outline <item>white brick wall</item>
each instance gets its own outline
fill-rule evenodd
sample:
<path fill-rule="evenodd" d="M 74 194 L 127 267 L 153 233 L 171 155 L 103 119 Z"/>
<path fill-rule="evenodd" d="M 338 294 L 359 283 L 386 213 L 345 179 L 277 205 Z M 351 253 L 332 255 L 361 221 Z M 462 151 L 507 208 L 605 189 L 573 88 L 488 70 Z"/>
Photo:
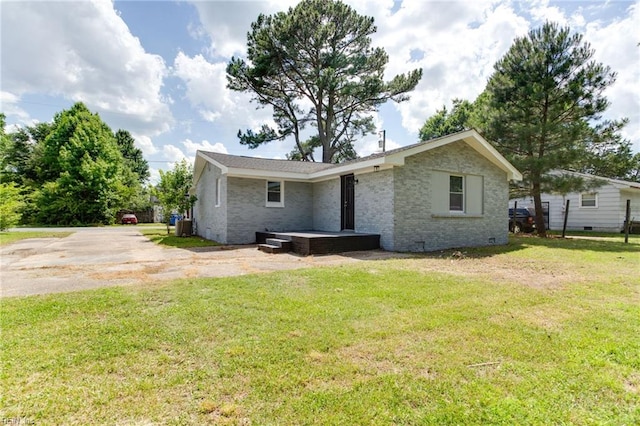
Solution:
<path fill-rule="evenodd" d="M 284 231 L 311 230 L 313 226 L 312 212 L 313 208 L 313 191 L 312 184 L 307 183 L 284 181 L 284 207 L 266 207 L 266 179 L 251 179 L 230 177 L 228 181 L 227 197 L 228 201 L 228 220 L 227 243 L 240 244 L 255 243 L 255 231 Z"/>
<path fill-rule="evenodd" d="M 506 244 L 508 240 L 507 223 L 508 185 L 506 174 L 475 151 L 465 146 L 463 142 L 458 142 L 407 158 L 405 167 L 395 168 L 395 238 L 394 249 L 398 251 L 431 251 L 449 248 L 498 244 Z M 470 174 L 483 176 L 483 215 L 434 215 L 434 207 L 431 201 L 434 197 L 434 191 L 442 191 L 442 188 L 433 188 L 431 176 L 434 170 L 464 175 Z"/>
<path fill-rule="evenodd" d="M 407 158 L 404 166 L 382 171 L 358 174 L 355 189 L 355 231 L 381 234 L 381 248 L 398 251 L 430 251 L 458 247 L 506 244 L 508 240 L 507 229 L 508 184 L 505 173 L 463 142 L 457 142 Z M 297 230 L 340 231 L 341 207 L 340 178 L 315 183 L 285 182 L 284 196 L 285 204 L 283 208 L 265 207 L 265 180 L 222 176 L 222 200 L 220 207 L 215 207 L 215 179 L 221 172 L 213 166 L 208 166 L 197 187 L 198 201 L 193 209 L 199 235 L 225 243 L 254 243 L 256 231 L 293 231 Z M 434 194 L 443 188 L 434 188 L 433 175 L 435 171 L 456 174 L 482 176 L 483 192 L 481 214 L 465 215 L 449 215 L 434 211 Z"/>
<path fill-rule="evenodd" d="M 394 174 L 393 170 L 385 170 L 383 171 L 356 175 L 358 183 L 355 187 L 355 229 L 357 232 L 381 234 L 380 244 L 383 249 L 391 251 L 395 250 L 393 233 L 394 231 Z"/>
<path fill-rule="evenodd" d="M 335 232 L 339 232 L 341 225 L 341 197 L 340 178 L 337 178 L 320 182 L 313 184 L 313 229 L 318 231 Z"/>
<path fill-rule="evenodd" d="M 207 164 L 198 184 L 196 188 L 196 192 L 197 200 L 194 206 L 194 219 L 197 236 L 223 243 L 227 242 L 227 207 L 226 194 L 227 180 L 226 176 L 221 175 L 221 170 L 211 164 Z M 221 178 L 221 202 L 219 207 L 215 206 L 216 179 Z"/>

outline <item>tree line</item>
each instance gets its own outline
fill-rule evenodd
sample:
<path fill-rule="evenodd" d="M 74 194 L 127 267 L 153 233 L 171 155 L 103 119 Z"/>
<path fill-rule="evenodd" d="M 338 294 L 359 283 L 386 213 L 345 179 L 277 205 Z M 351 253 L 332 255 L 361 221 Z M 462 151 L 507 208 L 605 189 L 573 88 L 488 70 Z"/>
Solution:
<path fill-rule="evenodd" d="M 7 210 L 21 217 L 24 223 L 55 225 L 107 224 L 113 223 L 119 210 L 138 210 L 150 207 L 148 182 L 149 168 L 141 150 L 135 147 L 134 139 L 127 130 L 119 130 L 114 133 L 98 114 L 90 112 L 84 104 L 79 102 L 55 115 L 52 122 L 45 122 L 18 128 L 15 132 L 5 133 L 5 114 L 0 114 L 1 139 L 0 144 L 0 183 L 3 193 L 14 202 Z"/>

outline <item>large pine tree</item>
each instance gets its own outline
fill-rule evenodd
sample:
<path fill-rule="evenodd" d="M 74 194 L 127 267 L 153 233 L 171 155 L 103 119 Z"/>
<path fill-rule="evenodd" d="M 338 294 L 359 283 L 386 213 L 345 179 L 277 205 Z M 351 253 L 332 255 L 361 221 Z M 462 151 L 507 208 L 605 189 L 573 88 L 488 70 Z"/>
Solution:
<path fill-rule="evenodd" d="M 614 83 L 616 75 L 608 67 L 593 60 L 594 51 L 581 35 L 572 33 L 568 27 L 561 27 L 554 23 L 546 23 L 540 28 L 530 31 L 527 37 L 517 38 L 506 54 L 494 67 L 495 71 L 488 83 L 485 93 L 484 106 L 485 134 L 497 147 L 524 175 L 524 191 L 533 198 L 536 211 L 536 223 L 539 236 L 546 236 L 541 199 L 541 192 L 553 191 L 556 183 L 547 173 L 551 170 L 577 164 L 592 153 L 597 145 L 610 140 L 606 133 L 613 128 L 617 128 L 624 122 L 609 122 L 602 120 L 601 116 L 609 104 L 604 94 L 605 89 Z"/>
<path fill-rule="evenodd" d="M 389 57 L 382 48 L 372 48 L 370 36 L 376 31 L 373 18 L 360 15 L 348 5 L 336 0 L 304 0 L 286 13 L 282 12 L 271 16 L 260 15 L 254 23 L 248 37 L 247 61 L 234 57 L 227 66 L 228 87 L 233 90 L 251 93 L 260 107 L 271 106 L 277 130 L 265 125 L 257 134 L 250 130 L 243 134 L 239 131 L 240 143 L 254 148 L 268 142 L 293 137 L 296 146 L 290 158 L 313 161 L 313 148 L 322 147 L 322 162 L 333 162 L 354 157 L 353 142 L 358 135 L 370 133 L 373 129 L 372 113 L 383 103 L 390 99 L 399 102 L 408 99 L 407 93 L 414 89 L 422 75 L 421 69 L 396 76 L 388 83 L 382 78 Z M 305 135 L 304 130 L 309 126 L 315 127 L 315 132 Z"/>

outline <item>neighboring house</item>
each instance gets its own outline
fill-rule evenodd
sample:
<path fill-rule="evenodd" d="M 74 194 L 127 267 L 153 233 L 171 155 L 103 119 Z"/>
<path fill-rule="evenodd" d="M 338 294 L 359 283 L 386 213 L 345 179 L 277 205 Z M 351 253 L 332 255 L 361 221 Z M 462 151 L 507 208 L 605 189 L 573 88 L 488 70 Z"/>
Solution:
<path fill-rule="evenodd" d="M 255 243 L 257 231 L 279 232 L 308 230 L 338 232 L 343 230 L 379 234 L 381 248 L 392 251 L 426 251 L 458 247 L 506 244 L 508 239 L 507 214 L 509 180 L 521 180 L 521 174 L 473 129 L 444 137 L 338 164 L 332 164 L 265 159 L 198 151 L 195 162 L 193 191 L 197 197 L 193 217 L 197 234 L 206 238 L 229 244 Z"/>
<path fill-rule="evenodd" d="M 640 221 L 640 183 L 612 179 L 581 173 L 562 170 L 551 172 L 557 174 L 565 174 L 589 180 L 596 180 L 601 185 L 581 192 L 574 192 L 566 194 L 542 194 L 541 198 L 547 219 L 548 228 L 552 230 L 562 230 L 566 205 L 566 201 L 569 200 L 569 213 L 567 217 L 567 230 L 588 230 L 612 232 L 619 232 L 623 230 L 625 222 L 627 200 L 631 200 L 631 221 Z M 511 208 L 516 200 L 519 207 L 533 208 L 534 204 L 532 197 L 509 200 Z"/>

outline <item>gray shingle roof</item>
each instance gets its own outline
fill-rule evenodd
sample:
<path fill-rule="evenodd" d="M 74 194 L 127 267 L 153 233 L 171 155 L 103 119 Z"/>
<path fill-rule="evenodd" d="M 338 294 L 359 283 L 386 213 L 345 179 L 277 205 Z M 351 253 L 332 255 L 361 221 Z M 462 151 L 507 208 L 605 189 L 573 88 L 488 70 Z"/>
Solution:
<path fill-rule="evenodd" d="M 270 159 L 231 155 L 212 152 L 200 151 L 204 155 L 225 166 L 231 168 L 270 171 L 286 172 L 293 173 L 312 173 L 331 168 L 337 165 L 322 163 L 297 161 Z"/>
<path fill-rule="evenodd" d="M 230 168 L 297 173 L 301 173 L 305 174 L 317 172 L 330 169 L 335 167 L 348 165 L 383 157 L 396 153 L 411 149 L 420 145 L 425 145 L 436 142 L 444 137 L 441 137 L 382 152 L 375 153 L 368 156 L 359 158 L 338 164 L 334 164 L 311 162 L 258 158 L 252 157 L 231 155 L 204 151 L 199 151 L 204 155 L 225 166 Z M 455 134 L 444 136 L 449 137 Z M 463 133 L 466 131 L 456 132 Z"/>

